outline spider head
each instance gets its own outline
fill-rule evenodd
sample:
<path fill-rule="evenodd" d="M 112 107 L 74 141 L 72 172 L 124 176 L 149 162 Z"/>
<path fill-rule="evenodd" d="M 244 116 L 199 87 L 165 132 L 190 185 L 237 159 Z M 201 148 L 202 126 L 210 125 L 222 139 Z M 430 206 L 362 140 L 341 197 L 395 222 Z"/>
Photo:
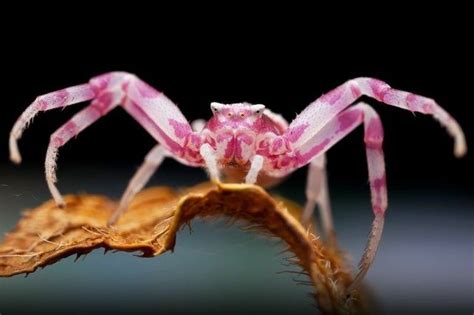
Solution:
<path fill-rule="evenodd" d="M 253 105 L 248 103 L 223 104 L 215 102 L 211 102 L 211 109 L 215 117 L 221 122 L 243 123 L 245 122 L 249 123 L 253 123 L 262 116 L 265 109 L 265 106 L 261 104 L 257 104 Z"/>

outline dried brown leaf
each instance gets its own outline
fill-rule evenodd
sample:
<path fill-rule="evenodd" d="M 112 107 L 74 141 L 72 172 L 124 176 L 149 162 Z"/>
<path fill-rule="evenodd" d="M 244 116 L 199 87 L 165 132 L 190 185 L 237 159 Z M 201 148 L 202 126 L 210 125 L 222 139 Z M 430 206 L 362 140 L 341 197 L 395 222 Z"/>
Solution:
<path fill-rule="evenodd" d="M 107 220 L 117 206 L 115 202 L 101 196 L 88 195 L 66 196 L 67 208 L 59 209 L 52 200 L 35 209 L 26 212 L 13 231 L 7 235 L 0 247 L 0 276 L 11 276 L 17 274 L 34 272 L 37 268 L 51 264 L 62 258 L 74 254 L 82 255 L 100 247 L 124 251 L 141 251 L 144 256 L 156 256 L 174 248 L 177 231 L 196 217 L 213 217 L 226 216 L 234 220 L 242 220 L 258 231 L 265 232 L 282 239 L 295 257 L 287 260 L 291 263 L 299 265 L 311 280 L 300 284 L 313 284 L 318 307 L 325 314 L 341 314 L 364 313 L 365 308 L 360 291 L 354 292 L 349 296 L 346 291 L 352 281 L 351 272 L 341 251 L 336 248 L 327 246 L 310 230 L 305 230 L 298 220 L 300 209 L 296 204 L 277 197 L 271 197 L 259 186 L 232 184 L 216 185 L 205 183 L 180 192 L 174 191 L 166 187 L 151 188 L 140 193 L 134 200 L 129 209 L 112 228 L 107 226 Z"/>

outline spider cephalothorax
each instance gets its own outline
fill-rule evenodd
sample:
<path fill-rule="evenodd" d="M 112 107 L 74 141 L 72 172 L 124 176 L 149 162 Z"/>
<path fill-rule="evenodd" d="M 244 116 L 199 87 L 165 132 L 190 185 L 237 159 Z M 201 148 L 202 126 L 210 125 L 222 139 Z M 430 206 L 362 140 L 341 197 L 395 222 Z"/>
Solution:
<path fill-rule="evenodd" d="M 227 105 L 213 102 L 211 105 L 213 116 L 207 123 L 201 133 L 205 143 L 209 143 L 216 152 L 218 162 L 221 166 L 227 163 L 235 163 L 242 166 L 247 165 L 255 154 L 262 134 L 269 133 L 277 134 L 279 131 L 278 126 L 269 118 L 264 113 L 265 106 L 261 105 L 252 105 L 244 103 L 231 104 Z"/>
<path fill-rule="evenodd" d="M 271 165 L 275 157 L 284 153 L 283 147 L 283 141 L 279 141 L 288 125 L 286 121 L 279 115 L 273 113 L 261 104 L 238 103 L 230 104 L 224 104 L 213 102 L 211 108 L 213 115 L 200 131 L 202 142 L 208 144 L 215 150 L 218 172 L 214 177 L 219 178 L 221 173 L 226 181 L 238 182 L 246 180 L 248 182 L 256 182 L 261 185 L 268 186 L 280 181 L 282 176 L 273 177 L 270 173 Z M 255 179 L 247 178 L 249 174 L 253 176 L 250 171 L 253 159 L 257 156 L 264 156 L 259 174 Z"/>
<path fill-rule="evenodd" d="M 411 111 L 431 115 L 441 123 L 455 140 L 454 152 L 457 157 L 465 155 L 466 147 L 464 135 L 458 123 L 432 99 L 391 88 L 387 83 L 371 78 L 357 78 L 348 81 L 313 102 L 288 124 L 282 116 L 273 113 L 262 105 L 243 103 L 226 105 L 212 102 L 213 117 L 207 122 L 199 120 L 190 124 L 175 104 L 162 93 L 149 86 L 135 75 L 123 72 L 113 72 L 94 77 L 87 83 L 40 96 L 28 107 L 17 121 L 10 134 L 10 147 L 11 159 L 17 163 L 21 161 L 17 142 L 26 126 L 38 112 L 61 107 L 89 100 L 93 101 L 52 135 L 45 162 L 47 182 L 51 192 L 58 205 L 64 206 L 64 202 L 55 184 L 56 180 L 55 169 L 58 149 L 73 137 L 117 106 L 121 106 L 133 117 L 159 142 L 147 156 L 143 164 L 131 180 L 116 211 L 110 220 L 112 225 L 127 207 L 134 195 L 141 190 L 166 156 L 190 166 L 207 168 L 212 180 L 220 181 L 222 173 L 230 180 L 244 181 L 249 184 L 273 184 L 298 168 L 309 165 L 309 170 L 306 191 L 307 200 L 302 220 L 307 225 L 317 204 L 320 211 L 322 224 L 327 237 L 331 238 L 333 231 L 325 168 L 325 152 L 363 123 L 373 210 L 375 217 L 366 250 L 361 258 L 360 269 L 351 288 L 358 285 L 373 261 L 383 229 L 385 211 L 387 207 L 387 192 L 383 149 L 383 128 L 379 117 L 373 108 L 360 102 L 350 107 L 361 95 L 370 96 L 380 102 Z"/>

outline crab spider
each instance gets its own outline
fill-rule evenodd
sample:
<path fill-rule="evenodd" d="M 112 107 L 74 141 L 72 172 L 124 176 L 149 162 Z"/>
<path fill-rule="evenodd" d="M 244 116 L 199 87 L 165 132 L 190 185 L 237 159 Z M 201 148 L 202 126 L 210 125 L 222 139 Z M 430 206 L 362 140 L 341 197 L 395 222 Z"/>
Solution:
<path fill-rule="evenodd" d="M 121 72 L 112 72 L 92 78 L 89 83 L 75 86 L 40 96 L 25 110 L 15 124 L 10 135 L 10 152 L 12 161 L 20 163 L 21 159 L 17 143 L 27 125 L 38 112 L 67 106 L 92 99 L 90 105 L 78 113 L 68 122 L 52 134 L 46 155 L 45 168 L 47 184 L 57 204 L 64 207 L 64 201 L 56 186 L 56 160 L 58 149 L 83 130 L 116 107 L 120 105 L 159 142 L 147 155 L 144 162 L 133 177 L 123 195 L 119 207 L 110 219 L 110 225 L 115 222 L 137 192 L 141 190 L 166 156 L 189 166 L 206 168 L 212 180 L 219 181 L 222 177 L 230 181 L 267 186 L 275 184 L 300 167 L 309 165 L 306 193 L 307 200 L 302 218 L 305 224 L 309 224 L 314 208 L 318 205 L 325 234 L 328 238 L 333 234 L 332 220 L 325 171 L 325 152 L 359 125 L 363 124 L 373 212 L 375 216 L 366 249 L 361 259 L 359 271 L 350 289 L 354 289 L 361 281 L 373 260 L 380 240 L 384 222 L 384 213 L 387 207 L 387 194 L 384 159 L 382 148 L 383 136 L 382 124 L 376 112 L 368 104 L 360 103 L 350 107 L 361 95 L 370 96 L 380 102 L 414 112 L 431 115 L 441 123 L 455 140 L 454 153 L 459 157 L 466 153 L 465 138 L 459 125 L 447 112 L 431 99 L 391 88 L 388 84 L 374 78 L 357 78 L 348 81 L 313 102 L 289 124 L 283 117 L 268 110 L 264 105 L 210 103 L 213 116 L 207 122 L 197 121 L 191 125 L 175 104 L 163 94 L 148 85 L 133 74 Z"/>

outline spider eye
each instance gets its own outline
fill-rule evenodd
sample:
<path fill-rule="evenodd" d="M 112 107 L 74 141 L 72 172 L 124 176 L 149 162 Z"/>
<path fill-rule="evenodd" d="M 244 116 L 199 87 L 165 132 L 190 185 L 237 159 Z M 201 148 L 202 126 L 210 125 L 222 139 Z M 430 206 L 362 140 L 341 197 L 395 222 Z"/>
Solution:
<path fill-rule="evenodd" d="M 245 113 L 240 113 L 240 117 L 243 118 L 245 117 Z"/>
<path fill-rule="evenodd" d="M 215 102 L 212 102 L 210 108 L 211 106 L 211 109 L 214 114 L 217 113 L 223 108 L 224 104 L 219 103 Z"/>
<path fill-rule="evenodd" d="M 258 105 L 253 105 L 252 104 L 251 109 L 255 114 L 259 115 L 262 114 L 265 108 L 265 106 L 261 104 L 256 104 Z"/>

